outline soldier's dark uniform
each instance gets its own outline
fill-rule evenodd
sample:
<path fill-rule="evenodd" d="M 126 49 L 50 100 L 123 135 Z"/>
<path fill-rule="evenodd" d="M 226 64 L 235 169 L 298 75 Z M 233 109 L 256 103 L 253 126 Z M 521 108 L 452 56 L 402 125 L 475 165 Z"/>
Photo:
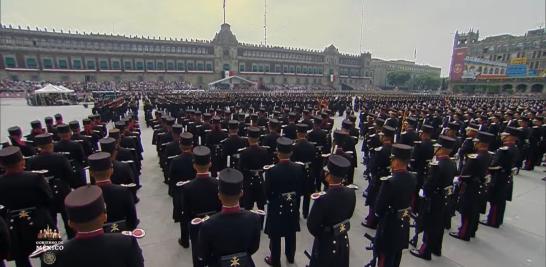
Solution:
<path fill-rule="evenodd" d="M 217 196 L 218 194 L 218 181 L 211 177 L 209 173 L 197 173 L 196 178 L 186 183 L 181 186 L 183 201 L 182 207 L 183 209 L 182 221 L 189 223 L 192 219 L 197 218 L 203 219 L 207 216 L 213 215 L 221 210 L 221 204 Z M 190 225 L 190 237 L 192 249 L 193 266 L 204 266 L 204 262 L 198 257 L 198 242 L 199 226 Z M 211 152 L 209 148 L 204 146 L 198 146 L 193 149 L 194 162 L 196 165 L 205 166 L 211 162 Z"/>
<path fill-rule="evenodd" d="M 381 187 L 382 182 L 381 178 L 385 177 L 389 174 L 388 169 L 390 165 L 390 160 L 392 144 L 390 140 L 388 141 L 382 141 L 382 146 L 376 148 L 370 161 L 369 165 L 371 178 L 367 190 L 366 188 L 367 194 L 365 204 L 369 206 L 369 213 L 362 224 L 367 227 L 372 228 L 377 228 L 377 221 L 375 209 L 375 202 L 377 198 L 377 195 Z M 382 132 L 380 134 L 384 137 L 393 138 L 395 133 L 395 129 L 388 126 L 383 126 Z"/>
<path fill-rule="evenodd" d="M 78 121 L 69 121 L 69 126 L 73 133 L 71 139 L 72 140 L 80 143 L 83 149 L 85 158 L 92 154 L 94 151 L 93 152 L 93 147 L 91 144 L 91 138 L 81 134 L 80 130 L 80 126 Z"/>
<path fill-rule="evenodd" d="M 187 218 L 183 217 L 183 203 L 182 186 L 184 182 L 195 178 L 196 172 L 193 166 L 193 155 L 192 151 L 193 147 L 193 136 L 190 132 L 181 133 L 180 146 L 184 146 L 184 151 L 179 155 L 171 159 L 169 166 L 168 176 L 169 178 L 169 193 L 173 198 L 173 220 L 179 223 L 181 235 L 178 243 L 185 248 L 189 247 L 189 226 Z M 181 220 L 185 218 L 186 220 Z"/>
<path fill-rule="evenodd" d="M 412 207 L 416 212 L 419 205 L 417 197 L 417 193 L 422 186 L 425 178 L 428 167 L 428 163 L 432 159 L 434 155 L 434 151 L 432 141 L 428 138 L 421 138 L 421 141 L 414 141 L 414 148 L 412 152 L 412 157 L 410 163 L 410 167 L 412 171 L 416 172 L 417 183 L 412 200 Z M 433 126 L 425 125 L 421 128 L 421 131 L 429 135 L 433 135 L 434 129 L 431 127 Z"/>
<path fill-rule="evenodd" d="M 336 184 L 331 183 L 326 191 L 314 200 L 307 222 L 307 228 L 314 238 L 313 247 L 311 253 L 310 267 L 325 266 L 323 267 L 335 266 L 346 267 L 350 266 L 349 261 L 349 244 L 348 231 L 350 227 L 349 221 L 354 212 L 356 201 L 355 190 L 342 186 L 342 183 Z M 328 160 L 327 171 L 333 176 L 340 178 L 345 177 L 350 166 L 350 162 L 346 159 L 337 155 L 331 155 Z"/>
<path fill-rule="evenodd" d="M 11 244 L 9 227 L 7 223 L 7 210 L 5 206 L 0 205 L 0 265 L 1 267 L 5 267 L 4 262 L 5 259 L 7 259 L 10 249 Z"/>
<path fill-rule="evenodd" d="M 230 120 L 228 123 L 228 127 L 230 132 L 228 137 L 222 141 L 222 151 L 223 153 L 222 160 L 232 168 L 238 166 L 238 160 L 240 156 L 240 149 L 245 148 L 248 144 L 247 139 L 243 138 L 238 135 L 239 122 L 235 120 Z M 228 160 L 228 155 L 229 157 L 229 163 Z"/>
<path fill-rule="evenodd" d="M 210 131 L 206 132 L 205 139 L 205 145 L 211 149 L 212 156 L 211 154 L 212 161 L 211 172 L 213 177 L 217 177 L 217 173 L 221 170 L 226 167 L 226 163 L 223 159 L 223 154 L 221 141 L 223 141 L 228 135 L 225 130 L 220 128 L 220 122 L 221 118 L 216 116 L 212 118 L 213 125 Z"/>
<path fill-rule="evenodd" d="M 54 144 L 54 151 L 60 153 L 66 154 L 70 161 L 74 172 L 74 176 L 80 178 L 84 183 L 85 175 L 83 169 L 86 164 L 86 156 L 81 144 L 75 141 L 69 140 L 60 140 Z M 58 135 L 70 133 L 71 131 L 68 125 L 64 124 L 59 124 L 56 128 Z"/>
<path fill-rule="evenodd" d="M 485 177 L 487 173 L 491 160 L 491 156 L 487 150 L 478 150 L 476 154 L 469 154 L 466 161 L 458 182 L 462 182 L 459 199 L 459 210 L 461 214 L 461 225 L 458 232 L 451 232 L 450 236 L 466 241 L 469 241 L 471 237 L 475 237 L 479 222 L 479 217 L 480 213 L 484 207 L 486 199 Z M 493 135 L 485 132 L 478 132 L 478 142 L 488 144 L 493 140 Z"/>
<path fill-rule="evenodd" d="M 270 155 L 266 149 L 255 144 L 256 145 L 249 145 L 246 149 L 241 152 L 239 164 L 239 170 L 244 174 L 243 192 L 242 207 L 249 210 L 253 208 L 255 201 L 259 209 L 263 210 L 265 206 L 265 197 L 263 189 L 263 179 L 262 175 L 264 166 L 273 163 Z M 249 138 L 259 138 L 260 134 L 260 130 L 255 127 L 248 127 L 247 132 Z"/>
<path fill-rule="evenodd" d="M 292 112 L 290 113 L 289 114 L 289 123 L 284 127 L 283 132 L 283 136 L 287 137 L 291 139 L 296 139 L 297 135 L 297 127 L 295 123 L 296 118 L 297 114 L 293 112 Z"/>
<path fill-rule="evenodd" d="M 313 119 L 313 128 L 307 135 L 307 140 L 315 145 L 317 154 L 314 161 L 312 165 L 312 176 L 315 177 L 315 191 L 321 191 L 322 182 L 321 171 L 322 171 L 323 161 L 321 154 L 326 154 L 330 153 L 330 146 L 331 140 L 327 140 L 329 139 L 328 133 L 320 127 L 322 120 L 320 116 L 315 116 Z"/>
<path fill-rule="evenodd" d="M 272 156 L 275 150 L 276 152 L 276 145 L 277 145 L 276 141 L 280 136 L 278 130 L 280 126 L 280 122 L 276 119 L 271 119 L 269 122 L 269 126 L 270 132 L 262 138 L 261 143 L 264 146 L 269 147 L 268 151 Z"/>
<path fill-rule="evenodd" d="M 113 159 L 112 162 L 113 172 L 110 178 L 113 184 L 117 184 L 118 185 L 135 183 L 135 179 L 134 172 L 129 164 Z M 116 151 L 116 142 L 114 138 L 107 137 L 109 138 L 104 138 L 99 141 L 100 146 L 102 152 L 106 152 L 112 154 Z"/>
<path fill-rule="evenodd" d="M 436 156 L 434 161 L 430 163 L 430 168 L 429 173 L 419 194 L 423 200 L 423 204 L 419 214 L 422 218 L 422 227 L 424 232 L 423 243 L 419 250 L 410 250 L 411 254 L 427 260 L 431 260 L 431 253 L 441 256 L 444 227 L 443 221 L 445 217 L 447 197 L 452 194 L 453 190 L 452 180 L 457 173 L 456 163 L 450 159 L 449 155 L 443 155 L 441 156 Z M 452 150 L 454 147 L 456 140 L 446 136 L 440 136 L 438 140 L 438 145 L 445 149 Z"/>
<path fill-rule="evenodd" d="M 302 195 L 303 199 L 302 204 L 302 214 L 305 219 L 309 213 L 310 199 L 311 194 L 315 192 L 316 188 L 315 181 L 316 181 L 315 172 L 312 170 L 315 168 L 321 168 L 323 164 L 320 164 L 315 160 L 317 156 L 317 151 L 316 147 L 312 144 L 304 137 L 300 139 L 296 140 L 291 158 L 292 162 L 298 162 L 303 163 L 304 173 L 304 182 Z M 306 134 L 308 125 L 304 124 L 298 124 L 298 134 Z M 315 166 L 312 164 L 319 164 L 319 166 Z"/>
<path fill-rule="evenodd" d="M 74 233 L 68 225 L 68 219 L 65 212 L 64 205 L 64 199 L 70 192 L 72 188 L 76 188 L 82 185 L 81 180 L 73 176 L 72 168 L 67 158 L 62 155 L 56 153 L 52 153 L 42 150 L 39 154 L 30 158 L 27 164 L 27 169 L 31 171 L 38 171 L 45 170 L 48 172 L 43 175 L 48 178 L 48 182 L 53 193 L 54 201 L 51 211 L 51 215 L 54 223 L 57 225 L 57 213 L 61 214 L 65 226 L 66 232 L 69 238 L 73 237 Z M 52 138 L 51 134 L 43 134 L 35 136 L 35 144 L 38 146 L 43 145 L 52 144 Z"/>
<path fill-rule="evenodd" d="M 412 194 L 416 185 L 416 178 L 404 168 L 399 170 L 392 170 L 392 176 L 384 178 L 375 203 L 375 209 L 376 215 L 379 221 L 374 243 L 375 249 L 379 259 L 378 267 L 399 267 L 402 254 L 402 250 L 408 248 L 409 237 L 410 205 Z M 399 159 L 405 161 L 409 161 L 411 152 L 411 147 L 403 144 L 394 144 L 392 147 L 392 154 L 395 159 Z"/>
<path fill-rule="evenodd" d="M 141 250 L 135 237 L 123 235 L 118 233 L 105 233 L 101 227 L 95 230 L 87 232 L 78 232 L 74 238 L 64 243 L 63 248 L 56 256 L 56 261 L 54 266 L 63 267 L 73 266 L 90 267 L 102 266 L 105 267 L 144 267 L 144 261 Z M 72 222 L 83 224 L 93 220 L 105 213 L 105 204 L 100 187 L 89 185 L 81 187 L 69 194 L 65 200 L 65 204 L 69 218 Z"/>
<path fill-rule="evenodd" d="M 410 146 L 414 146 L 414 142 L 419 140 L 419 138 L 418 134 L 415 130 L 417 125 L 417 121 L 414 117 L 410 117 L 406 119 L 406 121 L 408 125 L 405 131 L 403 131 L 400 135 L 400 139 L 397 143 L 405 144 Z"/>
<path fill-rule="evenodd" d="M 282 159 L 274 166 L 265 170 L 265 193 L 267 200 L 267 218 L 264 232 L 269 236 L 271 255 L 265 259 L 267 264 L 274 266 L 280 266 L 281 242 L 281 237 L 285 237 L 285 252 L 288 262 L 293 263 L 295 254 L 296 242 L 296 232 L 300 231 L 299 218 L 299 206 L 304 184 L 305 175 L 303 166 L 292 162 L 288 159 Z M 278 153 L 288 154 L 292 152 L 293 148 L 293 140 L 285 137 L 280 137 L 277 141 L 277 147 Z"/>
<path fill-rule="evenodd" d="M 255 267 L 255 265 L 251 257 L 258 249 L 260 244 L 261 224 L 260 216 L 252 212 L 241 209 L 238 205 L 230 207 L 223 206 L 221 212 L 212 216 L 200 226 L 198 248 L 199 256 L 207 266 L 214 267 L 243 266 Z M 230 168 L 226 168 L 219 173 L 219 193 L 228 196 L 237 196 L 241 193 L 243 181 L 243 176 L 239 171 Z"/>
<path fill-rule="evenodd" d="M 504 142 L 503 146 L 498 149 L 493 157 L 489 171 L 491 175 L 491 180 L 488 186 L 488 200 L 490 204 L 489 212 L 486 220 L 479 222 L 485 225 L 497 228 L 503 224 L 504 214 L 508 198 L 511 193 L 513 182 L 513 177 L 512 170 L 515 165 L 515 161 L 518 151 L 513 142 Z M 510 135 L 516 138 L 522 133 L 519 129 L 511 127 L 507 127 L 502 135 Z"/>
<path fill-rule="evenodd" d="M 132 192 L 126 187 L 114 184 L 113 185 L 109 178 L 104 180 L 96 180 L 96 184 L 101 188 L 105 203 L 106 203 L 107 218 L 107 222 L 113 226 L 116 224 L 120 227 L 116 231 L 131 230 L 136 228 L 139 223 L 137 216 L 135 205 L 135 201 Z M 111 156 L 110 153 L 104 152 L 98 152 L 88 157 L 91 172 L 98 171 L 105 171 L 112 168 Z M 116 229 L 111 227 L 110 231 L 114 233 Z"/>
<path fill-rule="evenodd" d="M 34 147 L 30 144 L 29 143 L 22 140 L 22 133 L 20 127 L 16 126 L 8 128 L 9 138 L 11 145 L 19 147 L 23 156 L 28 157 L 35 155 L 36 151 Z"/>
<path fill-rule="evenodd" d="M 49 186 L 41 175 L 29 172 L 7 172 L 0 176 L 0 205 L 5 206 L 8 211 L 8 220 L 14 219 L 9 225 L 13 227 L 10 232 L 12 246 L 10 253 L 11 259 L 15 260 L 17 266 L 31 266 L 28 257 L 36 248 L 36 244 L 37 236 L 39 231 L 48 228 L 55 229 L 50 214 L 51 207 L 53 203 L 53 196 Z M 13 166 L 23 160 L 23 156 L 19 147 L 10 146 L 0 150 L 0 165 L 5 168 L 7 166 Z"/>

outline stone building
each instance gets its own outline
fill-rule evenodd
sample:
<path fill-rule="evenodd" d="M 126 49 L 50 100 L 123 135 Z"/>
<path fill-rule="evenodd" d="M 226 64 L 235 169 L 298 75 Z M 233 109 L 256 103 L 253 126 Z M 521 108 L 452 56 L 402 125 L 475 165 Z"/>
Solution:
<path fill-rule="evenodd" d="M 146 81 L 150 80 L 171 81 L 186 81 L 204 88 L 211 82 L 221 79 L 227 75 L 237 75 L 262 85 L 293 85 L 355 89 L 372 87 L 371 54 L 365 53 L 354 55 L 340 53 L 333 44 L 322 51 L 240 43 L 232 32 L 229 24 L 222 24 L 219 32 L 209 41 L 154 38 L 86 33 L 25 29 L 2 26 L 0 30 L 0 79 L 64 81 L 114 81 L 119 80 Z"/>
<path fill-rule="evenodd" d="M 517 36 L 506 34 L 487 37 L 481 40 L 479 31 L 470 30 L 466 33 L 455 33 L 452 58 L 450 73 L 450 87 L 457 86 L 499 86 L 504 90 L 522 92 L 543 92 L 546 74 L 546 31 L 542 29 L 528 31 L 525 35 Z"/>
<path fill-rule="evenodd" d="M 435 77 L 440 78 L 441 72 L 441 68 L 424 65 L 420 65 L 415 63 L 415 62 L 403 60 L 390 60 L 390 61 L 379 59 L 373 58 L 371 64 L 373 72 L 373 78 L 374 86 L 384 88 L 392 87 L 392 85 L 388 83 L 387 75 L 391 72 L 401 71 L 410 73 L 411 77 L 413 78 L 419 75 L 429 75 Z"/>

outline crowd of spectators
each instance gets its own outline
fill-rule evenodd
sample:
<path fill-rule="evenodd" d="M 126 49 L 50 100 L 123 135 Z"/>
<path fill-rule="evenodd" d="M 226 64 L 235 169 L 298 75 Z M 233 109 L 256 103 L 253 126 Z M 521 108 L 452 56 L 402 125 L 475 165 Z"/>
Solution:
<path fill-rule="evenodd" d="M 190 83 L 183 81 L 113 81 L 91 82 L 68 81 L 62 82 L 38 81 L 22 81 L 0 80 L 0 93 L 31 93 L 35 90 L 39 89 L 50 83 L 56 85 L 62 85 L 73 90 L 77 93 L 89 93 L 93 91 L 109 91 L 113 90 L 126 91 L 133 91 L 164 90 L 170 91 L 177 90 L 183 90 L 198 89 Z"/>

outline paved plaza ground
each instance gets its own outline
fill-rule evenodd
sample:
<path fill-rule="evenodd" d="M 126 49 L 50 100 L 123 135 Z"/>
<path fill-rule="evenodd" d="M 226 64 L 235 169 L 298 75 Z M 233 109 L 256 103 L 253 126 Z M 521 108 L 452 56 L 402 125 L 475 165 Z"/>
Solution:
<path fill-rule="evenodd" d="M 523 171 L 515 178 L 514 198 L 512 202 L 508 202 L 505 223 L 500 229 L 496 229 L 480 226 L 475 239 L 470 242 L 466 242 L 449 237 L 445 232 L 442 257 L 435 257 L 429 262 L 413 257 L 408 250 L 404 251 L 401 266 L 407 267 L 430 266 L 446 266 L 488 267 L 507 266 L 512 267 L 527 266 L 546 267 L 545 252 L 545 218 L 546 214 L 545 183 L 542 179 L 546 174 L 542 166 L 533 172 Z M 142 142 L 145 150 L 141 180 L 143 187 L 138 193 L 141 201 L 136 205 L 141 222 L 140 227 L 146 230 L 147 236 L 139 241 L 143 251 L 146 266 L 163 267 L 178 266 L 182 267 L 191 266 L 191 249 L 184 249 L 178 245 L 179 227 L 172 221 L 172 203 L 167 191 L 157 159 L 155 147 L 151 145 L 152 131 L 142 123 Z M 28 133 L 30 121 L 59 113 L 63 114 L 65 122 L 75 119 L 80 120 L 92 111 L 81 106 L 37 107 L 28 107 L 23 99 L 0 99 L 0 137 L 2 141 L 6 140 L 7 128 L 14 125 L 20 125 L 24 133 Z M 350 238 L 351 246 L 350 266 L 363 266 L 372 256 L 371 252 L 364 249 L 369 243 L 363 236 L 365 232 L 374 235 L 374 231 L 361 227 L 360 222 L 367 212 L 361 193 L 368 183 L 362 177 L 363 167 L 360 163 L 355 173 L 355 183 L 361 188 L 357 193 L 357 207 L 351 222 Z M 283 256 L 281 261 L 284 266 L 304 267 L 309 261 L 303 252 L 312 243 L 312 238 L 305 226 L 306 221 L 301 219 L 302 230 L 297 236 L 297 250 L 295 263 L 290 265 Z M 262 235 L 260 250 L 252 257 L 258 266 L 267 266 L 262 260 L 268 253 L 268 239 L 266 235 Z M 460 217 L 453 217 L 453 226 L 458 226 Z M 340 116 L 335 118 L 337 128 L 341 123 Z M 143 122 L 142 111 L 140 117 Z M 360 142 L 358 148 L 362 147 Z"/>

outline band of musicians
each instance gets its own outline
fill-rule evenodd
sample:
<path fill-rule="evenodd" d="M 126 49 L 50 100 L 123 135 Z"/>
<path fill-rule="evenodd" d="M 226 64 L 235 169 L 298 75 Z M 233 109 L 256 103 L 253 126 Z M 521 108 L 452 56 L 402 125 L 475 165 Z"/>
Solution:
<path fill-rule="evenodd" d="M 147 265 L 139 241 L 149 237 L 136 209 L 146 199 L 138 197 L 147 182 L 161 184 L 162 192 L 170 201 L 160 208 L 169 210 L 168 221 L 176 226 L 174 246 L 192 254 L 183 260 L 196 267 L 288 266 L 303 258 L 309 267 L 341 267 L 356 266 L 351 260 L 351 240 L 360 239 L 370 244 L 355 251 L 370 250 L 372 255 L 365 267 L 404 267 L 403 250 L 410 251 L 405 257 L 416 257 L 423 261 L 439 261 L 446 239 L 477 243 L 482 228 L 501 229 L 520 171 L 533 171 L 542 164 L 546 150 L 545 101 L 537 98 L 473 97 L 449 95 L 424 95 L 326 92 L 236 93 L 199 91 L 181 94 L 126 93 L 113 100 L 97 99 L 89 115 L 77 120 L 65 121 L 62 114 L 42 114 L 27 125 L 10 125 L 0 153 L 0 265 L 13 264 L 18 267 L 41 266 L 117 266 L 137 267 Z M 305 252 L 297 249 L 301 239 L 299 232 L 308 232 L 313 238 Z M 366 228 L 367 236 L 351 235 L 351 229 Z M 266 258 L 258 258 L 255 254 L 259 249 L 268 251 Z M 144 175 L 143 168 L 157 171 L 151 178 Z M 364 209 L 365 217 L 355 218 L 355 209 Z"/>

